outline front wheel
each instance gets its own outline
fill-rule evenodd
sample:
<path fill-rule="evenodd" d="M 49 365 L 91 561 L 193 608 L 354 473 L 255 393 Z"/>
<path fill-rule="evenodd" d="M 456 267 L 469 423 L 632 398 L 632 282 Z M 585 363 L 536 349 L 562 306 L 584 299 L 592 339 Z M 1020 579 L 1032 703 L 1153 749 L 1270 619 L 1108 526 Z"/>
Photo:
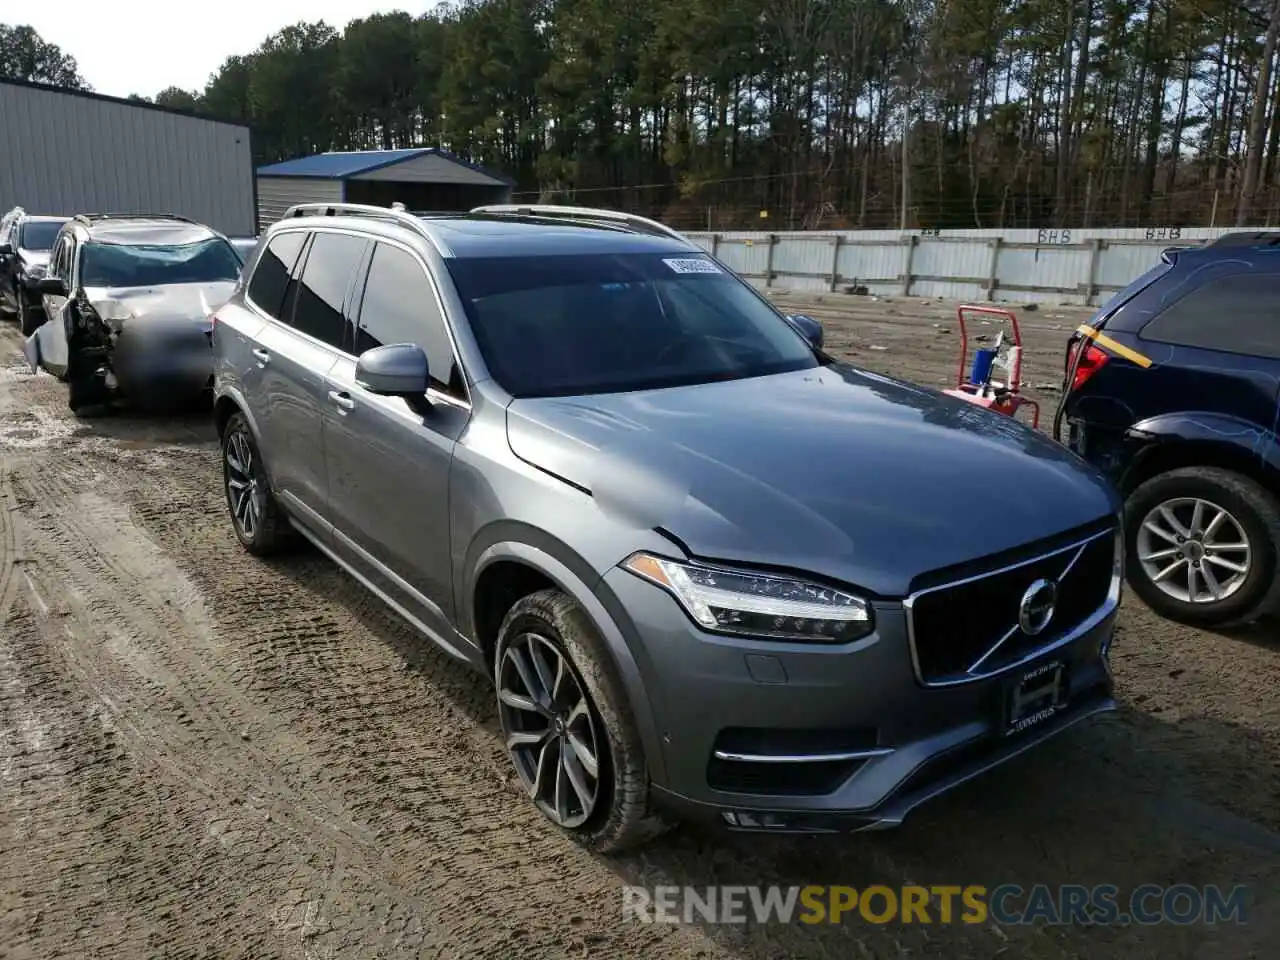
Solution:
<path fill-rule="evenodd" d="M 112 398 L 112 390 L 108 387 L 103 373 L 99 371 L 85 374 L 74 365 L 68 372 L 68 405 L 73 414 L 80 418 L 100 417 L 109 411 Z"/>
<path fill-rule="evenodd" d="M 494 661 L 499 713 L 505 745 L 523 788 L 544 816 L 579 843 L 599 853 L 615 853 L 642 844 L 662 832 L 666 825 L 649 810 L 649 779 L 643 749 L 620 686 L 602 650 L 602 642 L 581 607 L 558 590 L 544 590 L 521 599 L 508 612 L 501 627 Z"/>
<path fill-rule="evenodd" d="M 26 297 L 19 291 L 16 296 L 17 310 L 17 317 L 21 332 L 24 337 L 28 337 L 35 333 L 43 321 L 42 311 L 33 308 L 28 302 Z"/>
<path fill-rule="evenodd" d="M 1276 601 L 1272 594 L 1280 567 L 1280 504 L 1274 495 L 1250 478 L 1218 467 L 1194 467 L 1168 471 L 1141 484 L 1129 497 L 1126 504 L 1128 580 L 1135 592 L 1156 612 L 1176 622 L 1205 627 L 1224 626 L 1255 619 Z"/>

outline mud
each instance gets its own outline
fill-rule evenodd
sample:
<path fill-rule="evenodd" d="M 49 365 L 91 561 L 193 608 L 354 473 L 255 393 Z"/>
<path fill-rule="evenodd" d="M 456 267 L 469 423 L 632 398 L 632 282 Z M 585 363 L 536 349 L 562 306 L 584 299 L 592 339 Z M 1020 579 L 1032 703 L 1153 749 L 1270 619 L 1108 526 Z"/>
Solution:
<path fill-rule="evenodd" d="M 72 418 L 60 384 L 24 372 L 12 324 L 0 324 L 0 955 L 11 958 L 641 957 L 683 958 L 1080 957 L 1255 957 L 1280 933 L 1280 627 L 1227 636 L 1172 626 L 1127 598 L 1114 657 L 1123 709 L 921 810 L 895 833 L 834 839 L 740 837 L 685 827 L 637 854 L 609 861 L 587 855 L 550 830 L 518 791 L 496 734 L 496 717 L 485 684 L 419 639 L 358 585 L 312 551 L 264 564 L 237 547 L 224 512 L 213 432 L 206 416 Z M 621 919 L 622 884 L 1117 884 L 1251 885 L 1250 922 L 1243 926 L 1005 927 L 982 925 L 668 926 Z M 825 321 L 829 347 L 869 367 L 938 387 L 954 377 L 957 341 L 951 305 L 835 296 L 778 299 Z M 1044 307 L 1026 315 L 1026 380 L 1056 383 L 1064 339 L 1083 311 Z M 1051 418 L 1054 391 L 1038 391 Z"/>

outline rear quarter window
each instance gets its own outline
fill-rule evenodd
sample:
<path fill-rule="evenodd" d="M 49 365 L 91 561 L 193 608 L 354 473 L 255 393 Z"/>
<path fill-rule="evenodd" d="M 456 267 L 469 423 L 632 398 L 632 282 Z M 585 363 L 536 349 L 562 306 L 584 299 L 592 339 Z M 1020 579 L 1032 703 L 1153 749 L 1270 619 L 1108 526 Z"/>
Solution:
<path fill-rule="evenodd" d="M 1133 322 L 1128 316 L 1124 308 L 1144 291 L 1167 273 L 1173 267 L 1170 263 L 1162 260 L 1108 299 L 1089 322 L 1090 326 L 1097 328 L 1105 324 L 1112 330 L 1133 330 Z"/>
<path fill-rule="evenodd" d="M 1143 327 L 1138 337 L 1146 341 L 1280 360 L 1280 273 L 1241 272 L 1213 277 L 1169 305 Z"/>
<path fill-rule="evenodd" d="M 272 238 L 255 265 L 247 290 L 248 298 L 260 309 L 278 320 L 291 275 L 307 235 L 303 230 L 278 234 Z"/>

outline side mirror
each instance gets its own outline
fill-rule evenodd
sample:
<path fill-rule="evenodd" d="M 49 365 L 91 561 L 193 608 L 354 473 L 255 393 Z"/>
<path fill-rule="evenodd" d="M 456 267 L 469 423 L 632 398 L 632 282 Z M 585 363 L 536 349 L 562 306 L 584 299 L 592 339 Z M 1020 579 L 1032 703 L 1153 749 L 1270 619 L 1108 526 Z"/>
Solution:
<path fill-rule="evenodd" d="M 7 256 L 12 255 L 14 251 L 12 245 L 6 242 L 7 243 L 0 243 L 0 256 Z"/>
<path fill-rule="evenodd" d="M 46 276 L 37 281 L 35 286 L 38 293 L 56 296 L 67 296 L 68 292 L 65 282 L 60 278 Z"/>
<path fill-rule="evenodd" d="M 357 384 L 372 393 L 387 396 L 421 396 L 426 393 L 429 383 L 429 372 L 428 359 L 422 348 L 415 344 L 391 344 L 373 348 L 361 354 L 357 360 L 355 378 Z"/>
<path fill-rule="evenodd" d="M 823 325 L 817 320 L 806 315 L 789 315 L 788 319 L 792 324 L 811 344 L 815 349 L 822 349 L 824 341 Z"/>

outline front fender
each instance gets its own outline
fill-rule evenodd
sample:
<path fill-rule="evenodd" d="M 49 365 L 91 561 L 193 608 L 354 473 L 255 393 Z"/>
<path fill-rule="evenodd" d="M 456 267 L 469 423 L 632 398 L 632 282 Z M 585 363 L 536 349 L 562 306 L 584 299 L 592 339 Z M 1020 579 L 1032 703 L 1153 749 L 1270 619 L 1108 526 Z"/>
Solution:
<path fill-rule="evenodd" d="M 544 549 L 520 541 L 502 540 L 482 548 L 474 558 L 468 557 L 466 585 L 460 610 L 465 611 L 467 633 L 474 634 L 474 617 L 471 600 L 480 576 L 487 567 L 504 560 L 519 562 L 543 574 L 580 605 L 601 637 L 621 681 L 644 748 L 651 775 L 665 781 L 665 768 L 661 744 L 641 666 L 619 627 L 595 593 L 594 587 L 600 576 L 591 572 L 589 580 L 580 573 L 591 570 L 585 563 L 571 554 L 563 560 Z"/>

